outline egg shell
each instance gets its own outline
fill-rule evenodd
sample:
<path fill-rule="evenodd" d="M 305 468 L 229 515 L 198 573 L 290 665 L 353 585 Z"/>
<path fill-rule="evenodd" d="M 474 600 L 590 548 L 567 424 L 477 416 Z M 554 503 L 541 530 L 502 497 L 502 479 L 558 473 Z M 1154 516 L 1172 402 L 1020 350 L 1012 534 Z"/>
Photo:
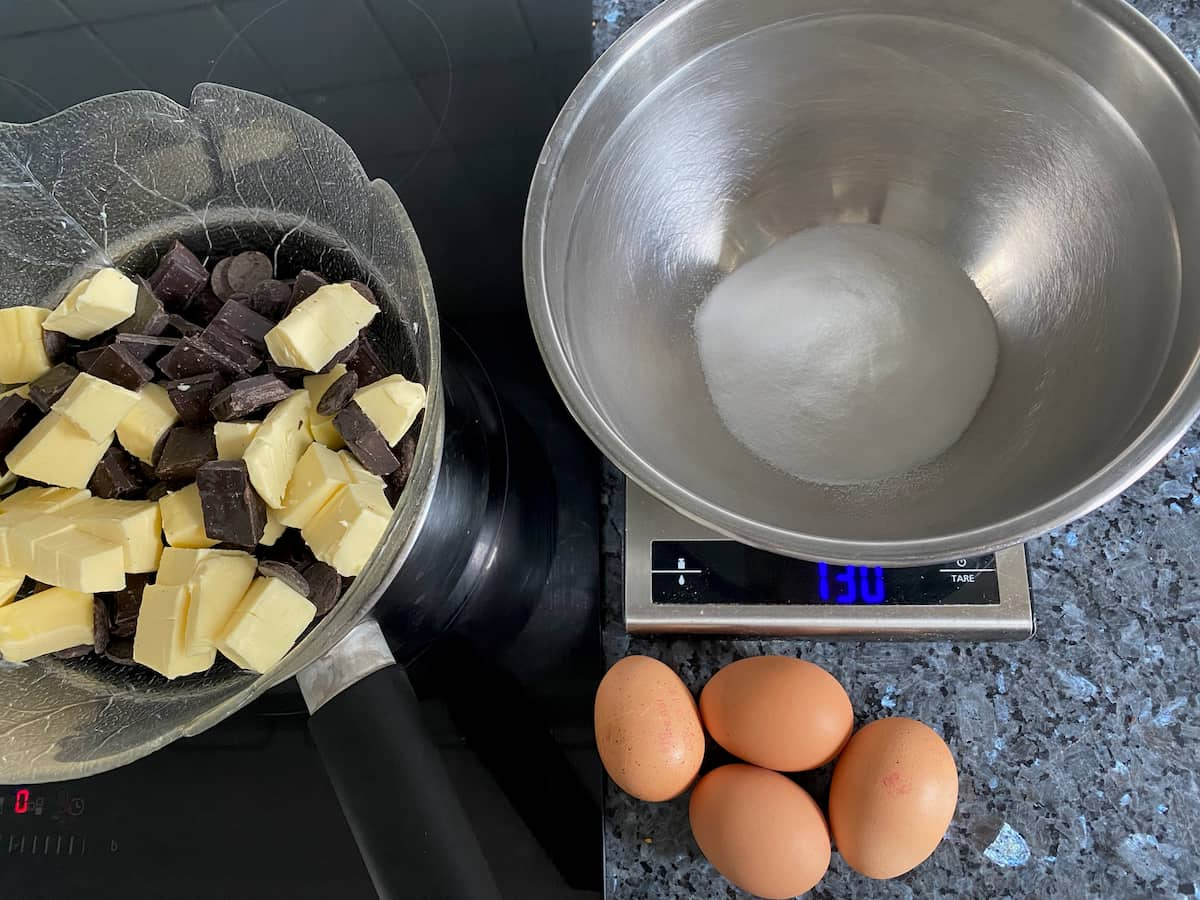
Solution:
<path fill-rule="evenodd" d="M 808 891 L 820 881 L 830 864 L 831 850 L 828 828 L 817 804 L 806 791 L 778 772 L 743 764 L 732 764 L 713 769 L 698 782 L 690 797 L 689 815 L 693 836 L 704 855 L 718 872 L 737 887 L 768 900 L 790 898 Z"/>
<path fill-rule="evenodd" d="M 919 865 L 934 851 L 945 834 L 956 808 L 958 789 L 958 777 L 955 762 L 944 740 L 925 724 L 908 718 L 894 717 L 871 722 L 854 734 L 839 758 L 833 774 L 829 800 L 830 825 L 838 851 L 852 868 L 873 879 L 895 878 Z"/>
<path fill-rule="evenodd" d="M 594 708 L 595 735 L 600 757 L 607 773 L 620 788 L 635 797 L 647 801 L 665 801 L 677 796 L 687 789 L 695 779 L 704 756 L 705 738 L 694 698 L 680 678 L 663 662 L 644 656 L 630 656 L 619 661 L 606 673 L 598 688 Z"/>
<path fill-rule="evenodd" d="M 853 728 L 853 710 L 847 692 L 831 674 L 813 663 L 786 656 L 759 656 L 736 661 L 719 670 L 702 689 L 699 704 L 703 723 L 714 740 L 734 756 L 759 766 L 780 771 L 801 771 L 819 768 L 832 760 L 850 738 Z"/>

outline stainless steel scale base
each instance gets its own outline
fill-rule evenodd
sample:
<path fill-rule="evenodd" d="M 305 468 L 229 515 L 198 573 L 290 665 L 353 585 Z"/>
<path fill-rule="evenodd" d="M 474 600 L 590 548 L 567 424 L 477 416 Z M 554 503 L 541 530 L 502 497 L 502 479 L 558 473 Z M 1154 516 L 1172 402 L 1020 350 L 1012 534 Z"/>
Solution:
<path fill-rule="evenodd" d="M 992 559 L 951 561 L 916 574 L 947 595 L 937 601 L 853 603 L 815 601 L 812 584 L 797 584 L 795 600 L 762 603 L 746 592 L 704 597 L 704 602 L 663 602 L 664 584 L 686 586 L 689 579 L 703 578 L 705 571 L 689 560 L 687 550 L 672 549 L 671 564 L 655 570 L 652 551 L 655 542 L 728 542 L 734 553 L 739 545 L 683 517 L 629 481 L 626 491 L 625 552 L 625 624 L 628 632 L 751 635 L 846 639 L 926 640 L 946 638 L 961 640 L 1020 640 L 1033 635 L 1034 623 L 1024 547 L 1020 545 L 997 552 Z M 991 602 L 955 603 L 953 581 L 988 580 Z M 817 564 L 794 563 L 796 567 L 814 571 Z M 794 562 L 777 558 L 783 572 Z M 890 570 L 911 577 L 916 570 Z"/>

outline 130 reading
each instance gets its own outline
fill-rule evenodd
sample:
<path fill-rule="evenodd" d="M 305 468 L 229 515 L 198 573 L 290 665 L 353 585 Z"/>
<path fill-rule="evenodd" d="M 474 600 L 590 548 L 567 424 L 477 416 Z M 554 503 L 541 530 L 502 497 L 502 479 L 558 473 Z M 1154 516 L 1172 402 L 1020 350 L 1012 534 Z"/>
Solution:
<path fill-rule="evenodd" d="M 831 601 L 841 604 L 852 604 L 860 602 L 868 604 L 882 604 L 886 598 L 884 571 L 882 567 L 851 566 L 832 566 L 825 562 L 817 562 L 817 569 L 819 598 L 825 602 Z"/>

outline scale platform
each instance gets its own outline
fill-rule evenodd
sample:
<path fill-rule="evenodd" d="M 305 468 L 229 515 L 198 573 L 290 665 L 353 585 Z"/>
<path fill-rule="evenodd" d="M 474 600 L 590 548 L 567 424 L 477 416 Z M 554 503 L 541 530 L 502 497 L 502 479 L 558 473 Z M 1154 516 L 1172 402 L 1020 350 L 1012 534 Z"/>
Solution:
<path fill-rule="evenodd" d="M 633 483 L 626 482 L 625 625 L 630 633 L 697 633 L 851 639 L 921 640 L 944 638 L 966 640 L 1021 640 L 1033 635 L 1034 624 L 1026 556 L 1022 544 L 984 556 L 913 568 L 850 566 L 794 559 L 748 547 L 714 532 L 678 514 Z"/>

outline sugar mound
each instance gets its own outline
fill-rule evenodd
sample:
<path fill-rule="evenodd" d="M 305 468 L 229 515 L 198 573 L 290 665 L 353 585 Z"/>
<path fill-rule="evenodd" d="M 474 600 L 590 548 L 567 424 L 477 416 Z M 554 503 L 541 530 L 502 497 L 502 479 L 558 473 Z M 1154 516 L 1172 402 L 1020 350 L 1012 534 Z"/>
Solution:
<path fill-rule="evenodd" d="M 703 372 L 716 409 L 729 431 L 756 456 L 799 479 L 832 484 L 861 483 L 904 472 L 936 458 L 963 435 L 991 386 L 999 356 L 998 334 L 990 309 L 968 276 L 925 242 L 874 225 L 844 224 L 810 228 L 781 241 L 719 282 L 697 312 L 694 325 Z"/>

